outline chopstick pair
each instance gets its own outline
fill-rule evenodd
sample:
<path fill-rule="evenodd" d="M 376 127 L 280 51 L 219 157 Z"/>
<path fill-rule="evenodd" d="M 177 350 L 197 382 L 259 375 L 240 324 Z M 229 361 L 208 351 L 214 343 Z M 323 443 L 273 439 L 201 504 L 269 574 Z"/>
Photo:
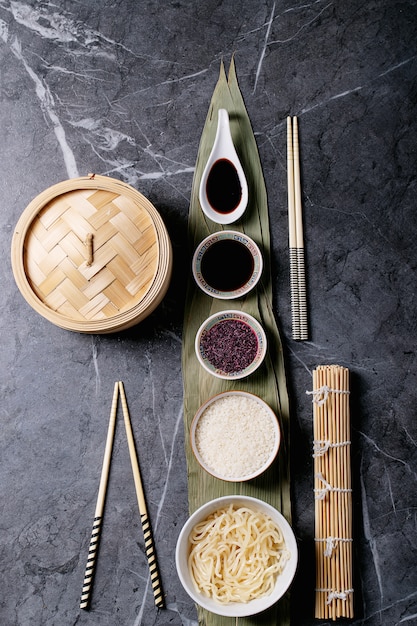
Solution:
<path fill-rule="evenodd" d="M 155 602 L 157 608 L 164 608 L 164 599 L 157 562 L 152 532 L 148 515 L 132 430 L 123 383 L 120 381 L 115 383 L 104 456 L 94 519 L 88 554 L 80 603 L 80 609 L 88 609 L 92 586 L 102 523 L 104 507 L 114 436 L 119 394 L 120 393 L 130 457 L 133 473 L 138 505 L 145 542 L 145 550 L 148 562 Z"/>
<path fill-rule="evenodd" d="M 306 291 L 304 245 L 302 212 L 300 170 L 298 128 L 298 122 L 297 117 L 287 117 L 287 162 L 288 196 L 289 242 L 290 270 L 291 307 L 292 319 L 292 335 L 294 340 L 308 340 L 307 302 Z"/>

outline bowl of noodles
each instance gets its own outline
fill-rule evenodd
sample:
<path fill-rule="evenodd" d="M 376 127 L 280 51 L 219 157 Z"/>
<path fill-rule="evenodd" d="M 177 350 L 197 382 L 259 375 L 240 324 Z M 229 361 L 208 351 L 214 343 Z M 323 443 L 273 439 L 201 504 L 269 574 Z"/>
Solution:
<path fill-rule="evenodd" d="M 239 495 L 228 495 L 208 502 L 195 511 L 184 524 L 177 541 L 176 550 L 176 567 L 179 578 L 186 592 L 201 607 L 219 615 L 231 617 L 243 617 L 257 614 L 271 607 L 285 594 L 292 582 L 297 568 L 298 554 L 296 539 L 290 525 L 281 513 L 264 501 L 252 497 Z"/>

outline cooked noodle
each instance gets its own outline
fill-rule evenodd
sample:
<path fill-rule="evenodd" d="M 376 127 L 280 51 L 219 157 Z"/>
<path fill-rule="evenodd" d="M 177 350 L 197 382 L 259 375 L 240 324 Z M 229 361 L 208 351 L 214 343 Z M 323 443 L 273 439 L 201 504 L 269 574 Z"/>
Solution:
<path fill-rule="evenodd" d="M 272 592 L 278 575 L 282 572 L 289 557 L 281 530 L 267 514 L 242 506 L 238 507 L 231 505 L 215 511 L 203 521 L 195 525 L 189 537 L 190 546 L 189 563 L 190 573 L 196 590 L 222 604 L 237 602 L 248 602 L 253 599 L 268 595 Z"/>

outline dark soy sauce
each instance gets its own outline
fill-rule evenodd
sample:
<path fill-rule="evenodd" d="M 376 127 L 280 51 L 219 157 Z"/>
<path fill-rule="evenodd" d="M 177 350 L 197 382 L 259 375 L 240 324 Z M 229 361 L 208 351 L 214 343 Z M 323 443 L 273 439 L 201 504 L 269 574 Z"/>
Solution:
<path fill-rule="evenodd" d="M 231 213 L 238 205 L 242 196 L 242 190 L 237 170 L 229 159 L 222 158 L 217 160 L 211 168 L 207 180 L 206 187 L 207 197 L 210 204 L 214 210 L 220 213 L 225 214 Z"/>
<path fill-rule="evenodd" d="M 230 239 L 223 239 L 214 243 L 205 251 L 201 261 L 201 272 L 203 277 L 209 286 L 219 291 L 226 292 L 234 291 L 244 286 L 252 276 L 254 268 L 254 260 L 251 252 L 244 244 L 236 240 Z"/>

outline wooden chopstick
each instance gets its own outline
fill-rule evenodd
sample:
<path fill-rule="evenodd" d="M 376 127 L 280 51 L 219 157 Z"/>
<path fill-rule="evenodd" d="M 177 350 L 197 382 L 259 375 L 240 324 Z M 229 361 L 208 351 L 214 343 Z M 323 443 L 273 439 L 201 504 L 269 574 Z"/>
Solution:
<path fill-rule="evenodd" d="M 306 293 L 305 268 L 304 241 L 303 232 L 303 223 L 301 193 L 300 165 L 299 152 L 298 123 L 297 117 L 293 117 L 293 139 L 294 161 L 295 214 L 296 226 L 297 263 L 299 307 L 300 327 L 300 340 L 308 340 L 307 304 Z"/>
<path fill-rule="evenodd" d="M 123 383 L 119 381 L 115 383 L 106 443 L 98 494 L 91 537 L 80 602 L 80 609 L 87 609 L 89 605 L 101 530 L 113 444 L 119 394 L 120 393 L 127 436 L 129 451 L 133 473 L 138 503 L 145 543 L 145 549 L 150 570 L 151 580 L 156 606 L 164 609 L 164 600 L 151 528 L 146 505 L 129 414 Z"/>
<path fill-rule="evenodd" d="M 103 462 L 98 494 L 91 537 L 89 547 L 87 562 L 85 571 L 80 604 L 80 609 L 87 609 L 89 604 L 91 591 L 95 568 L 96 558 L 99 545 L 104 506 L 106 495 L 108 479 L 114 436 L 119 388 L 118 382 L 115 383 L 109 423 Z"/>
<path fill-rule="evenodd" d="M 292 323 L 292 334 L 294 340 L 308 340 L 308 333 L 307 302 L 306 293 L 304 244 L 302 210 L 299 150 L 298 127 L 297 117 L 287 117 L 287 163 L 288 197 L 289 241 L 290 269 L 290 280 Z"/>
<path fill-rule="evenodd" d="M 135 485 L 139 511 L 145 540 L 145 551 L 147 556 L 156 607 L 164 608 L 164 599 L 157 562 L 152 532 L 148 515 L 138 461 L 135 446 L 127 403 L 123 383 L 119 380 L 119 387 L 128 442 L 129 450 Z"/>
<path fill-rule="evenodd" d="M 291 312 L 292 324 L 292 331 L 293 339 L 298 340 L 300 336 L 299 301 L 298 286 L 297 240 L 296 235 L 295 191 L 294 186 L 294 156 L 291 117 L 287 117 L 287 175 L 288 197 L 289 244 L 290 276 Z"/>

